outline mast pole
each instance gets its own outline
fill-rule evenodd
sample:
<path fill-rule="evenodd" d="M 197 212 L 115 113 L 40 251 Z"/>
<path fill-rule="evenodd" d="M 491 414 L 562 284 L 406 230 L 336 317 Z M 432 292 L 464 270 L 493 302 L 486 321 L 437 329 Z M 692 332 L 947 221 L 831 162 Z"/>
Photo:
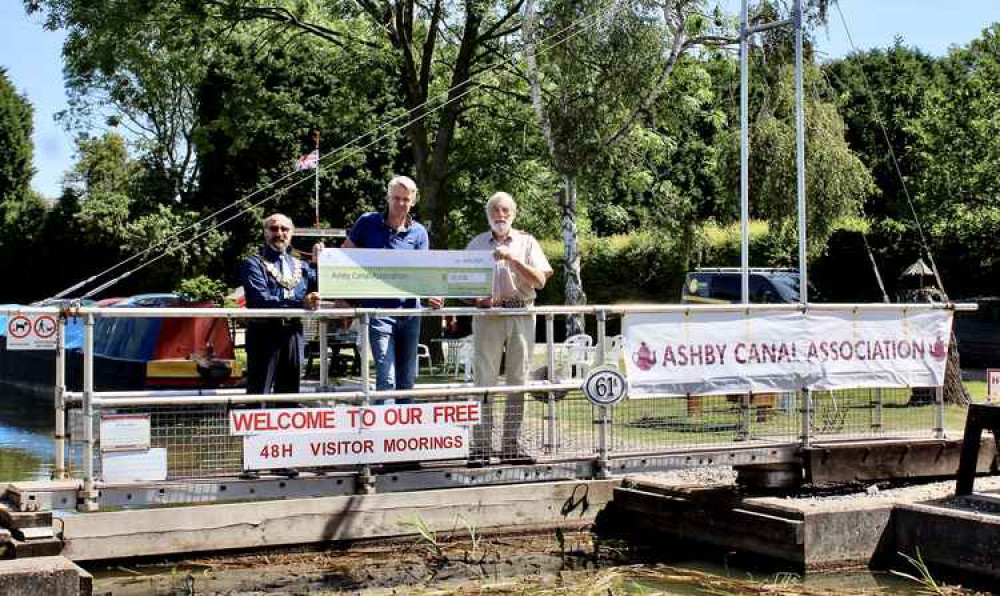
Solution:
<path fill-rule="evenodd" d="M 746 305 L 749 300 L 749 233 L 748 222 L 749 218 L 748 179 L 748 39 L 750 34 L 748 27 L 748 0 L 741 1 L 740 46 L 740 124 L 741 128 L 740 145 L 740 206 L 741 228 L 741 302 Z"/>
<path fill-rule="evenodd" d="M 807 239 L 806 223 L 805 146 L 804 104 L 803 79 L 803 19 L 802 0 L 795 0 L 794 7 L 795 47 L 795 97 L 796 131 L 797 201 L 798 220 L 799 295 L 800 303 L 804 305 L 808 303 Z"/>
<path fill-rule="evenodd" d="M 316 162 L 314 188 L 314 216 L 315 214 L 314 224 L 317 229 L 320 227 L 319 202 L 320 174 L 320 131 L 316 128 L 314 131 L 313 138 L 315 142 Z"/>

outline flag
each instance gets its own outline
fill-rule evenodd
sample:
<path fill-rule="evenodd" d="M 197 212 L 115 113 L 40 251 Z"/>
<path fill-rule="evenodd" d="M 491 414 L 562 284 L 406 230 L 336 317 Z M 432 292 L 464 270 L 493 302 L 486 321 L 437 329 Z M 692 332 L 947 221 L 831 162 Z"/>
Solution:
<path fill-rule="evenodd" d="M 318 166 L 319 156 L 319 152 L 318 149 L 300 157 L 297 161 L 296 170 L 299 171 L 314 169 Z"/>

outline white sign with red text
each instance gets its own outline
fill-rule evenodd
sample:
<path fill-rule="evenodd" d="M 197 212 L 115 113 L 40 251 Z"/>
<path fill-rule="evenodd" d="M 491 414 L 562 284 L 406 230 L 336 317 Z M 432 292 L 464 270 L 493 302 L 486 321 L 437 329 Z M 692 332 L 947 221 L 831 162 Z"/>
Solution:
<path fill-rule="evenodd" d="M 851 388 L 940 386 L 943 382 L 952 322 L 951 310 L 912 310 L 902 307 L 886 309 L 846 308 L 798 311 L 721 311 L 692 309 L 684 312 L 630 314 L 625 317 L 625 345 L 630 396 L 709 394 L 794 391 L 804 388 L 823 390 Z"/>
<path fill-rule="evenodd" d="M 361 406 L 347 405 L 325 408 L 284 408 L 230 411 L 230 434 L 238 436 L 269 434 L 313 434 L 329 432 L 372 430 L 391 430 L 421 428 L 436 428 L 444 425 L 459 426 L 469 426 L 479 423 L 481 406 L 478 401 L 452 402 Z"/>
<path fill-rule="evenodd" d="M 476 401 L 362 406 L 348 405 L 325 408 L 277 408 L 257 410 L 234 410 L 230 412 L 230 433 L 244 438 L 244 468 L 249 469 L 262 469 L 365 464 L 423 460 L 462 459 L 468 456 L 469 427 L 480 422 L 481 404 Z"/>
<path fill-rule="evenodd" d="M 250 470 L 285 468 L 370 464 L 393 462 L 453 459 L 467 459 L 469 451 L 467 427 L 447 426 L 438 428 L 411 428 L 404 430 L 365 430 L 358 432 L 343 432 L 319 434 L 253 435 L 244 437 L 244 468 Z"/>
<path fill-rule="evenodd" d="M 992 401 L 1000 399 L 1000 369 L 986 369 L 986 395 L 987 401 Z"/>

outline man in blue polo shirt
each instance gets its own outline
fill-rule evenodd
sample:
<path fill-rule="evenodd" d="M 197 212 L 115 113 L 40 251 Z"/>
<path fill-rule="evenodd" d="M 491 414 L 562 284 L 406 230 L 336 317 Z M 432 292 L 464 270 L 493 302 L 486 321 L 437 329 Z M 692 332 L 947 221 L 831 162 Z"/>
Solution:
<path fill-rule="evenodd" d="M 360 217 L 351 229 L 343 248 L 365 248 L 407 250 L 429 250 L 429 238 L 425 227 L 413 219 L 410 213 L 418 198 L 417 185 L 407 176 L 396 176 L 387 185 L 387 211 L 368 213 Z M 385 316 L 371 318 L 369 338 L 376 367 L 376 390 L 403 390 L 413 388 L 417 372 L 417 350 L 420 332 L 420 316 Z M 362 308 L 420 308 L 418 299 L 378 299 L 362 301 Z M 428 306 L 439 309 L 444 301 L 438 298 L 428 298 Z M 402 404 L 413 400 L 395 400 Z"/>

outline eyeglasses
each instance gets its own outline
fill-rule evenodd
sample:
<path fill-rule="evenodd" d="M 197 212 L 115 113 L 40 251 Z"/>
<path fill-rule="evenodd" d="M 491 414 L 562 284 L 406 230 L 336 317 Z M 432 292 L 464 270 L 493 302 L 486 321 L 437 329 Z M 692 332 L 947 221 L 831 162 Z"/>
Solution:
<path fill-rule="evenodd" d="M 288 227 L 275 225 L 268 226 L 268 230 L 272 232 L 284 232 L 291 231 L 292 228 Z"/>

